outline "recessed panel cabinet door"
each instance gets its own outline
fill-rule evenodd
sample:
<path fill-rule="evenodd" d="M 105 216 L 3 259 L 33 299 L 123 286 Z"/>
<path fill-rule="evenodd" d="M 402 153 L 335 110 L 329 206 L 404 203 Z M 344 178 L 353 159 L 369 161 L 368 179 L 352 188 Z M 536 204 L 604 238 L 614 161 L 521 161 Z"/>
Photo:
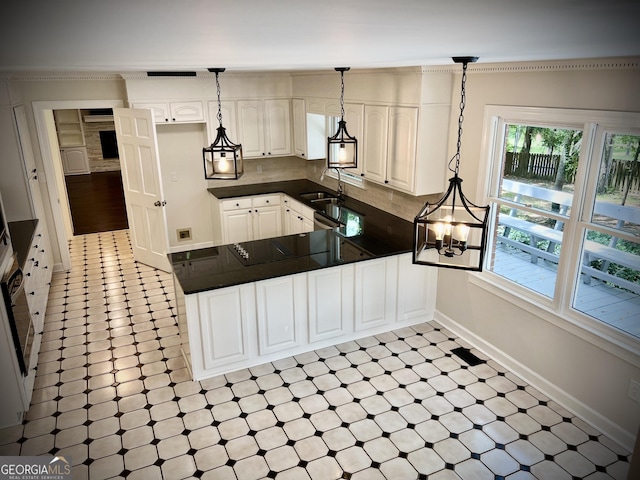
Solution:
<path fill-rule="evenodd" d="M 198 304 L 200 316 L 202 355 L 204 370 L 213 369 L 249 358 L 248 322 L 249 310 L 246 305 L 246 296 L 243 292 L 243 286 L 220 289 L 198 294 Z"/>
<path fill-rule="evenodd" d="M 308 272 L 309 332 L 309 341 L 314 342 L 329 339 L 353 332 L 354 306 L 353 300 L 354 270 L 353 264 Z"/>
<path fill-rule="evenodd" d="M 264 104 L 265 116 L 265 127 L 266 139 L 265 143 L 267 154 L 276 156 L 287 155 L 291 153 L 291 122 L 290 103 L 288 99 L 276 99 L 272 100 L 265 100 Z"/>
<path fill-rule="evenodd" d="M 300 346 L 304 339 L 304 333 L 306 321 L 306 278 L 303 274 L 256 282 L 256 304 L 258 331 L 258 347 L 260 356 Z"/>
<path fill-rule="evenodd" d="M 389 120 L 388 145 L 387 168 L 386 179 L 389 185 L 406 191 L 414 191 L 414 186 L 417 134 L 418 108 L 412 107 L 396 107 L 394 106 L 389 108 Z"/>
<path fill-rule="evenodd" d="M 244 157 L 258 157 L 265 154 L 264 133 L 264 119 L 263 104 L 262 100 L 254 100 L 250 101 L 237 101 L 237 120 L 238 132 L 243 150 Z"/>
<path fill-rule="evenodd" d="M 392 267 L 397 264 L 394 257 L 363 261 L 355 263 L 355 331 L 361 331 L 371 328 L 383 326 L 392 320 L 396 310 L 394 286 L 396 280 L 396 272 Z"/>
<path fill-rule="evenodd" d="M 388 127 L 388 106 L 379 106 L 365 105 L 364 110 L 364 124 L 363 155 L 365 160 L 364 165 L 364 177 L 369 180 L 384 183 L 386 178 L 387 141 Z"/>

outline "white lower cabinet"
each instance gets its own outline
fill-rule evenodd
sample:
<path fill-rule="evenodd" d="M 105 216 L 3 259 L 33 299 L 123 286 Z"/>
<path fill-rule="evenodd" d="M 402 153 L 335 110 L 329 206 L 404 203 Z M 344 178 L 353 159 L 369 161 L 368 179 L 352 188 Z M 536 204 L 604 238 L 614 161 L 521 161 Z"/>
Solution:
<path fill-rule="evenodd" d="M 353 332 L 354 309 L 354 265 L 346 265 L 339 267 L 335 267 L 309 272 L 307 281 L 308 289 L 308 307 L 309 341 L 311 343 L 339 337 Z"/>
<path fill-rule="evenodd" d="M 310 232 L 314 230 L 314 212 L 313 208 L 307 206 L 290 197 L 286 196 L 283 201 L 284 205 L 283 217 L 284 227 L 284 234 L 286 235 Z"/>
<path fill-rule="evenodd" d="M 72 175 L 87 174 L 91 173 L 86 147 L 75 147 L 65 148 L 60 150 L 64 175 Z"/>
<path fill-rule="evenodd" d="M 192 336 L 193 325 L 189 325 L 191 348 L 192 356 L 198 349 L 193 344 L 194 340 L 201 341 L 201 365 L 194 365 L 194 376 L 197 370 L 205 371 L 214 371 L 220 367 L 237 363 L 250 359 L 250 320 L 255 316 L 254 284 L 247 284 L 240 286 L 215 290 L 197 294 L 198 302 L 200 336 Z"/>
<path fill-rule="evenodd" d="M 180 330 L 184 353 L 195 381 L 368 336 L 433 319 L 436 282 L 435 269 L 411 264 L 411 254 L 405 254 L 360 262 L 188 295 L 176 299 L 178 305 L 186 305 L 185 309 L 178 308 L 179 324 L 189 326 Z M 176 297 L 180 296 L 181 289 L 176 288 Z"/>
<path fill-rule="evenodd" d="M 304 342 L 304 332 L 306 328 L 306 309 L 307 305 L 306 284 L 306 274 L 300 274 L 256 282 L 256 291 L 258 338 L 258 351 L 261 356 L 298 347 Z"/>
<path fill-rule="evenodd" d="M 357 332 L 382 326 L 391 322 L 395 319 L 396 304 L 395 285 L 397 281 L 396 273 L 397 256 L 378 259 L 355 263 L 355 323 L 354 327 Z"/>
<path fill-rule="evenodd" d="M 436 291 L 434 287 L 437 283 L 437 268 L 412 264 L 412 253 L 397 256 L 397 281 L 395 286 L 397 303 L 396 322 L 405 322 L 424 318 L 430 315 L 435 311 Z"/>
<path fill-rule="evenodd" d="M 220 202 L 220 209 L 223 243 L 228 244 L 281 236 L 283 232 L 283 226 L 281 202 L 281 196 L 277 194 L 251 197 L 243 197 L 227 199 Z"/>

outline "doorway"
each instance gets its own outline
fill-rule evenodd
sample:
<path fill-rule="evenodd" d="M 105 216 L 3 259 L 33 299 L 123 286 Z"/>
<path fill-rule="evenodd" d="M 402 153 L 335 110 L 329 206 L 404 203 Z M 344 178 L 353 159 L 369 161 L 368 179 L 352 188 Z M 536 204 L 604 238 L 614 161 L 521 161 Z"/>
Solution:
<path fill-rule="evenodd" d="M 34 117 L 39 147 L 42 155 L 42 162 L 46 178 L 50 180 L 46 183 L 52 215 L 53 229 L 55 237 L 51 239 L 55 257 L 55 249 L 59 254 L 59 263 L 56 257 L 56 269 L 68 271 L 71 267 L 71 261 L 69 251 L 69 240 L 74 234 L 72 226 L 70 203 L 63 166 L 60 147 L 53 114 L 54 110 L 79 109 L 121 108 L 124 103 L 120 100 L 64 100 L 62 101 L 37 101 L 33 102 Z"/>
<path fill-rule="evenodd" d="M 111 108 L 91 109 L 54 109 L 54 114 L 56 134 L 59 144 L 73 234 L 77 235 L 124 229 L 128 228 L 119 157 Z"/>

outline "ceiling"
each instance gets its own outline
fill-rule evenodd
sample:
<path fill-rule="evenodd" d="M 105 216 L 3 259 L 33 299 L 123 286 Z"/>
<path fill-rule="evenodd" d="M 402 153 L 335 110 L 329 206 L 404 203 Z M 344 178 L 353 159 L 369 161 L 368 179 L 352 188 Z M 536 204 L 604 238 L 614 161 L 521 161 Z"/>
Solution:
<path fill-rule="evenodd" d="M 325 69 L 341 66 L 368 68 L 450 64 L 450 56 L 475 55 L 483 62 L 500 62 L 638 56 L 640 52 L 640 2 L 634 0 L 308 0 L 6 0 L 0 9 L 0 72 L 116 72 L 162 70 L 204 70 L 208 67 L 225 67 L 229 70 L 292 70 Z"/>

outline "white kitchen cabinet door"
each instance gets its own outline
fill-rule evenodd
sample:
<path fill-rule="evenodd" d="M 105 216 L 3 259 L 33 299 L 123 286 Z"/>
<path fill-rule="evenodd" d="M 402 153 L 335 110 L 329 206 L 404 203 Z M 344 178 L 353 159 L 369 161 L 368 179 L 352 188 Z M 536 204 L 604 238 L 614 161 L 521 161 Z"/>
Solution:
<path fill-rule="evenodd" d="M 353 175 L 361 175 L 363 172 L 364 157 L 363 148 L 364 122 L 364 104 L 359 104 L 345 103 L 344 107 L 345 111 L 345 120 L 347 124 L 347 129 L 350 135 L 355 137 L 358 141 L 357 150 L 357 167 L 345 169 L 347 172 Z"/>
<path fill-rule="evenodd" d="M 178 101 L 174 102 L 136 102 L 132 104 L 132 108 L 141 109 L 151 109 L 153 118 L 155 124 L 188 123 L 199 123 L 205 121 L 204 105 L 202 101 Z"/>
<path fill-rule="evenodd" d="M 396 292 L 397 298 L 397 313 L 396 318 L 398 322 L 407 321 L 413 323 L 417 321 L 425 322 L 433 320 L 435 308 L 435 303 L 437 288 L 437 268 L 412 264 L 412 254 L 408 253 L 398 257 L 398 267 Z"/>
<path fill-rule="evenodd" d="M 254 240 L 277 237 L 282 235 L 282 227 L 283 223 L 282 218 L 282 210 L 280 206 L 276 206 L 256 207 L 253 212 L 253 238 Z"/>
<path fill-rule="evenodd" d="M 170 123 L 170 115 L 169 104 L 166 102 L 145 102 L 139 103 L 137 102 L 132 104 L 132 108 L 139 109 L 147 109 L 151 110 L 153 120 L 155 124 Z"/>
<path fill-rule="evenodd" d="M 307 158 L 307 141 L 306 137 L 307 133 L 306 124 L 306 103 L 304 99 L 293 98 L 292 103 L 293 139 L 293 151 L 294 155 L 304 158 Z"/>
<path fill-rule="evenodd" d="M 260 356 L 300 346 L 304 340 L 304 333 L 306 321 L 306 274 L 300 274 L 256 282 L 256 305 L 258 332 L 258 349 Z"/>
<path fill-rule="evenodd" d="M 223 212 L 222 222 L 223 224 L 223 240 L 225 244 L 240 242 L 245 242 L 254 239 L 253 222 L 252 209 L 240 209 L 236 210 L 228 211 Z"/>
<path fill-rule="evenodd" d="M 199 342 L 202 348 L 202 369 L 207 370 L 214 369 L 250 358 L 249 331 L 249 322 L 253 320 L 254 310 L 252 284 L 249 291 L 246 286 L 229 287 L 197 294 L 201 332 Z M 192 356 L 199 353 L 192 347 Z"/>
<path fill-rule="evenodd" d="M 391 257 L 373 260 L 369 260 L 355 263 L 355 330 L 360 331 L 383 326 L 392 322 L 396 312 L 394 285 L 396 281 L 396 262 L 395 257 Z"/>
<path fill-rule="evenodd" d="M 388 117 L 389 107 L 383 106 L 365 105 L 364 110 L 363 168 L 364 178 L 375 182 L 382 183 L 386 183 L 386 170 L 388 127 Z"/>
<path fill-rule="evenodd" d="M 221 101 L 222 126 L 224 127 L 228 138 L 234 143 L 240 143 L 238 137 L 236 122 L 236 107 L 234 101 Z M 209 120 L 207 124 L 208 126 L 209 144 L 213 143 L 217 136 L 220 123 L 217 118 L 218 112 L 218 103 L 211 100 L 208 104 L 208 116 Z"/>
<path fill-rule="evenodd" d="M 417 135 L 418 107 L 399 107 L 393 106 L 389 108 L 388 127 L 388 148 L 386 174 L 386 181 L 390 186 L 413 193 L 415 186 L 415 180 Z"/>
<path fill-rule="evenodd" d="M 60 150 L 63 169 L 65 175 L 72 175 L 87 174 L 91 173 L 89 163 L 86 147 L 74 147 L 70 148 L 67 148 Z"/>
<path fill-rule="evenodd" d="M 287 99 L 273 99 L 264 101 L 265 125 L 265 145 L 267 155 L 274 156 L 282 156 L 291 154 L 291 124 L 290 101 Z"/>
<path fill-rule="evenodd" d="M 239 138 L 242 145 L 244 157 L 260 157 L 265 154 L 264 131 L 264 121 L 263 100 L 242 100 L 237 102 L 237 122 Z"/>
<path fill-rule="evenodd" d="M 204 122 L 205 120 L 203 101 L 181 101 L 179 102 L 169 102 L 170 117 L 172 122 L 177 123 L 191 123 Z"/>
<path fill-rule="evenodd" d="M 354 316 L 354 265 L 345 265 L 341 266 L 308 272 L 307 276 L 309 324 L 309 342 L 313 343 L 345 335 L 353 332 Z"/>

